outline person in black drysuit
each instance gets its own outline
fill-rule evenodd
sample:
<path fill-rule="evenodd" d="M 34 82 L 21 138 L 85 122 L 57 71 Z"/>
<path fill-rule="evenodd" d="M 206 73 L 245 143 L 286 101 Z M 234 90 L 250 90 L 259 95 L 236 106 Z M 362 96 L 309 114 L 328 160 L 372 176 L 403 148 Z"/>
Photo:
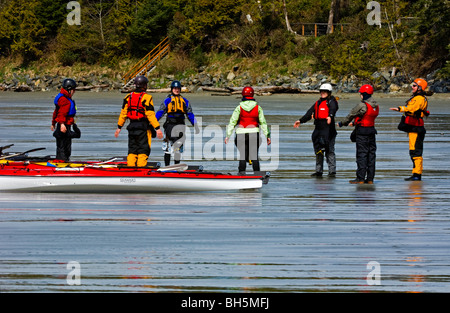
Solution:
<path fill-rule="evenodd" d="M 379 107 L 376 101 L 372 100 L 373 86 L 365 84 L 359 89 L 361 100 L 350 112 L 345 119 L 337 124 L 340 127 L 350 125 L 355 126 L 355 129 L 350 139 L 356 143 L 356 162 L 357 164 L 356 179 L 348 181 L 352 184 L 364 184 L 362 183 L 372 184 L 375 176 L 376 150 L 376 136 L 377 132 L 375 128 L 375 120 L 379 113 Z"/>
<path fill-rule="evenodd" d="M 324 84 L 320 86 L 320 92 L 321 98 L 313 105 L 309 109 L 306 114 L 294 123 L 294 127 L 297 128 L 311 119 L 314 118 L 314 122 L 315 128 L 312 134 L 312 138 L 316 160 L 316 171 L 310 176 L 322 177 L 323 173 L 324 152 L 328 166 L 328 177 L 336 177 L 335 139 L 337 135 L 334 119 L 339 107 L 337 100 L 332 94 L 332 86 L 329 84 Z"/>

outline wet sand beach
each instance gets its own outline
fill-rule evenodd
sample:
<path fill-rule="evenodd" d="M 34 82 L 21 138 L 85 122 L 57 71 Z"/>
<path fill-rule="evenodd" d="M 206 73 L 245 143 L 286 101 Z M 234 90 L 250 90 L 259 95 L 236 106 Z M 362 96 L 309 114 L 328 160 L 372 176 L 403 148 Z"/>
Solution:
<path fill-rule="evenodd" d="M 311 135 L 313 128 L 312 121 L 295 130 L 292 126 L 316 100 L 317 95 L 299 95 L 257 96 L 273 135 L 273 145 L 261 147 L 261 169 L 272 172 L 269 184 L 257 191 L 157 194 L 114 194 L 0 193 L 0 292 L 350 292 L 450 292 L 450 160 L 450 114 L 448 93 L 429 97 L 430 116 L 425 121 L 427 132 L 424 145 L 424 172 L 422 182 L 403 181 L 411 174 L 412 163 L 409 157 L 407 135 L 397 130 L 400 114 L 388 109 L 403 104 L 410 95 L 374 94 L 380 105 L 380 115 L 376 121 L 378 149 L 374 185 L 352 185 L 347 182 L 356 177 L 355 146 L 350 140 L 351 127 L 338 129 L 336 142 L 337 178 L 311 178 L 315 163 Z M 0 146 L 14 144 L 10 151 L 23 151 L 40 147 L 46 147 L 32 156 L 54 155 L 56 147 L 50 128 L 54 93 L 18 93 L 0 92 Z M 77 92 L 74 97 L 78 107 L 78 122 L 83 137 L 73 140 L 72 160 L 96 160 L 127 155 L 126 130 L 116 139 L 114 133 L 124 94 L 116 93 Z M 203 165 L 206 170 L 237 173 L 237 161 L 226 158 L 227 147 L 222 146 L 225 127 L 240 98 L 233 96 L 212 96 L 208 94 L 185 94 L 202 123 L 201 139 L 192 137 L 184 162 L 194 165 Z M 357 94 L 340 94 L 337 122 L 342 119 L 359 100 Z M 154 138 L 150 160 L 162 162 L 161 140 Z M 80 285 L 70 283 L 71 260 L 80 266 Z M 165 94 L 153 94 L 156 109 L 164 98 Z M 222 147 L 224 156 L 210 159 L 211 155 L 219 156 L 218 147 Z"/>

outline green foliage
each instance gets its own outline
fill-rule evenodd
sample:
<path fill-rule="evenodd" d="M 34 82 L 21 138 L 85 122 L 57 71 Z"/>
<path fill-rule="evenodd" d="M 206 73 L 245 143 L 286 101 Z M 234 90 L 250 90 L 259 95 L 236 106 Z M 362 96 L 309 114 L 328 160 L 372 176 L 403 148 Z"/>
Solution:
<path fill-rule="evenodd" d="M 40 22 L 35 13 L 39 2 L 36 0 L 30 0 L 26 1 L 22 0 L 12 1 L 7 3 L 0 13 L 0 42 L 3 42 L 0 46 L 0 53 L 4 55 L 9 53 L 18 55 L 23 58 L 23 63 L 27 64 L 29 62 L 42 54 L 42 43 L 45 37 L 46 30 Z"/>
<path fill-rule="evenodd" d="M 186 32 L 183 35 L 183 39 L 187 41 L 192 41 L 200 44 L 205 36 L 211 36 L 215 37 L 219 34 L 220 30 L 229 25 L 239 23 L 243 3 L 246 3 L 242 0 L 223 0 L 219 1 L 215 0 L 191 0 L 185 6 L 183 12 L 186 18 L 187 26 Z"/>
<path fill-rule="evenodd" d="M 81 25 L 69 26 L 65 21 L 69 12 L 66 8 L 68 0 L 2 0 L 0 4 L 0 56 L 19 56 L 25 64 L 53 53 L 63 65 L 72 65 L 78 62 L 89 64 L 104 64 L 112 67 L 125 58 L 139 58 L 145 55 L 166 36 L 170 37 L 175 65 L 164 67 L 171 72 L 207 65 L 211 62 L 207 54 L 213 52 L 226 56 L 237 62 L 232 58 L 253 59 L 254 65 L 267 57 L 276 61 L 268 66 L 267 71 L 290 73 L 297 62 L 303 66 L 312 63 L 313 69 L 338 77 L 351 74 L 367 78 L 377 69 L 395 66 L 413 75 L 425 74 L 443 67 L 442 74 L 448 73 L 450 6 L 447 0 L 418 0 L 412 1 L 394 0 L 380 0 L 382 17 L 382 27 L 369 26 L 366 21 L 368 0 L 341 0 L 339 9 L 335 14 L 334 22 L 344 23 L 343 32 L 338 29 L 332 34 L 315 38 L 305 38 L 287 31 L 284 7 L 285 3 L 291 28 L 299 34 L 303 23 L 327 23 L 332 0 L 265 0 L 255 1 L 233 0 L 200 0 L 184 1 L 162 0 L 79 0 L 81 7 Z M 277 69 L 270 68 L 274 64 L 281 67 Z"/>
<path fill-rule="evenodd" d="M 137 9 L 137 13 L 127 30 L 127 34 L 131 43 L 131 54 L 142 57 L 146 55 L 152 49 L 163 39 L 167 36 L 167 29 L 173 20 L 174 14 L 176 10 L 175 4 L 171 1 L 149 0 L 144 0 Z"/>
<path fill-rule="evenodd" d="M 449 5 L 442 1 L 417 0 L 412 6 L 410 2 L 402 1 L 380 1 L 382 17 L 382 27 L 368 25 L 365 19 L 369 11 L 361 6 L 366 3 L 359 1 L 355 1 L 355 7 L 348 11 L 350 15 L 342 19 L 351 23 L 344 26 L 344 31 L 321 37 L 313 45 L 312 55 L 316 58 L 315 69 L 324 71 L 336 77 L 351 74 L 361 77 L 368 77 L 379 68 L 396 67 L 405 71 L 407 75 L 419 76 L 429 73 L 432 69 L 442 67 L 448 58 L 448 52 L 445 48 L 449 41 L 448 33 L 449 25 Z M 358 7 L 359 2 L 359 12 L 354 10 Z M 391 26 L 392 34 L 388 31 Z"/>
<path fill-rule="evenodd" d="M 71 65 L 77 61 L 84 62 L 88 64 L 101 64 L 114 65 L 128 53 L 128 44 L 127 29 L 134 19 L 134 11 L 135 7 L 140 2 L 131 0 L 101 1 L 91 1 L 87 0 L 80 3 L 81 9 L 81 25 L 69 25 L 63 22 L 57 40 L 57 51 L 59 60 L 65 65 Z"/>
<path fill-rule="evenodd" d="M 56 37 L 60 28 L 62 23 L 65 22 L 67 13 L 66 7 L 68 2 L 67 0 L 40 0 L 35 9 L 35 13 L 38 20 L 45 30 L 47 40 L 51 40 L 51 39 Z"/>

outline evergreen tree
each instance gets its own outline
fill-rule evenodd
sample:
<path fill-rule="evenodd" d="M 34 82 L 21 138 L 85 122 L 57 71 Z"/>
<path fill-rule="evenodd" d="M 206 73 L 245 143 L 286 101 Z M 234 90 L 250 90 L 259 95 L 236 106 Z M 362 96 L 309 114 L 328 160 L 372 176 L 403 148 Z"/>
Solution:
<path fill-rule="evenodd" d="M 13 54 L 21 57 L 24 64 L 27 64 L 31 61 L 41 56 L 45 37 L 46 31 L 36 15 L 39 0 L 18 0 L 7 2 L 0 13 L 0 43 L 1 55 L 8 55 Z"/>
<path fill-rule="evenodd" d="M 168 35 L 168 29 L 174 18 L 174 14 L 178 8 L 173 1 L 149 0 L 144 0 L 137 9 L 137 13 L 127 30 L 127 32 L 131 45 L 131 50 L 132 54 L 141 57 L 145 55 L 149 52 L 163 39 Z"/>

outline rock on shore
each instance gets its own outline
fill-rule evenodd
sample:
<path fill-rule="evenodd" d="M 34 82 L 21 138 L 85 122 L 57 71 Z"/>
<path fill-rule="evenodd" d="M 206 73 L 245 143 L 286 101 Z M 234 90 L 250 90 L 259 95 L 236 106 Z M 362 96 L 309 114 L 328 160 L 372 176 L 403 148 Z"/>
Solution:
<path fill-rule="evenodd" d="M 202 70 L 195 75 L 180 80 L 183 86 L 191 92 L 219 92 L 228 91 L 232 93 L 234 88 L 250 85 L 262 90 L 271 89 L 273 93 L 281 92 L 288 93 L 290 89 L 292 93 L 317 91 L 320 85 L 324 83 L 331 83 L 335 92 L 350 93 L 356 93 L 361 85 L 365 83 L 373 84 L 377 92 L 394 93 L 411 92 L 410 81 L 406 76 L 394 71 L 380 71 L 372 74 L 370 80 L 364 80 L 351 75 L 345 76 L 339 79 L 333 79 L 321 73 L 299 72 L 272 78 L 267 75 L 260 77 L 254 77 L 248 72 L 237 74 L 233 72 L 214 75 Z M 30 92 L 35 91 L 56 91 L 60 89 L 62 81 L 67 77 L 46 75 L 32 77 L 24 75 L 15 74 L 11 77 L 0 81 L 0 91 Z M 70 77 L 77 81 L 79 91 L 91 91 L 98 92 L 123 90 L 123 82 L 118 78 L 113 79 L 92 75 L 79 77 Z M 437 78 L 435 72 L 424 77 L 428 82 L 430 91 L 437 93 L 450 93 L 450 80 Z M 154 90 L 168 88 L 172 80 L 176 79 L 173 74 L 162 77 L 149 77 L 149 89 Z"/>

